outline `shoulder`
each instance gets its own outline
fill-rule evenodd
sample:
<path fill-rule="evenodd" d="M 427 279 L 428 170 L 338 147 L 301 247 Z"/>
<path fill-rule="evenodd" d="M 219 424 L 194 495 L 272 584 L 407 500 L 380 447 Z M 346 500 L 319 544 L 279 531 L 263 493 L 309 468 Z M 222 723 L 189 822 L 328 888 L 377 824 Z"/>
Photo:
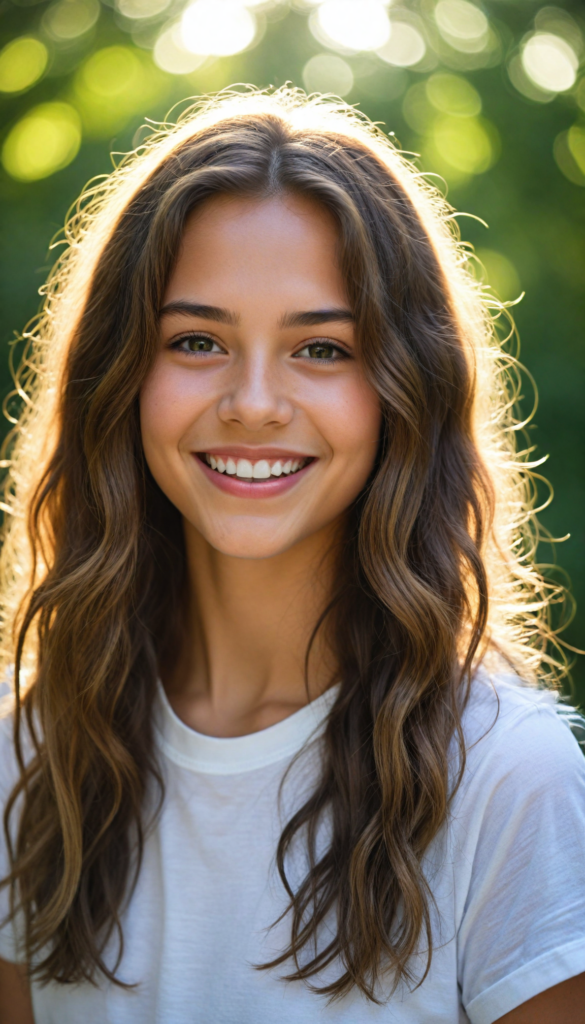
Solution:
<path fill-rule="evenodd" d="M 466 764 L 461 787 L 461 797 L 473 795 L 473 799 L 481 804 L 499 794 L 514 799 L 531 799 L 537 792 L 554 794 L 562 803 L 563 796 L 578 793 L 585 811 L 585 757 L 566 722 L 556 711 L 557 699 L 554 693 L 525 685 L 517 676 L 504 674 L 491 675 L 481 671 L 473 681 L 469 700 L 462 719 L 466 750 Z"/>
<path fill-rule="evenodd" d="M 462 721 L 466 743 L 466 762 L 461 783 L 452 800 L 449 819 L 456 909 L 459 974 L 463 1002 L 470 1021 L 493 1021 L 536 994 L 585 970 L 585 758 L 574 736 L 555 709 L 556 701 L 552 693 L 525 686 L 516 676 L 478 674 Z"/>
<path fill-rule="evenodd" d="M 528 685 L 515 674 L 489 674 L 481 670 L 473 680 L 468 703 L 465 709 L 462 720 L 467 750 L 473 760 L 487 756 L 497 747 L 503 747 L 512 754 L 521 747 L 523 755 L 534 746 L 555 749 L 560 747 L 576 754 L 580 753 L 578 745 L 567 726 L 558 713 L 558 697 L 554 692 Z"/>

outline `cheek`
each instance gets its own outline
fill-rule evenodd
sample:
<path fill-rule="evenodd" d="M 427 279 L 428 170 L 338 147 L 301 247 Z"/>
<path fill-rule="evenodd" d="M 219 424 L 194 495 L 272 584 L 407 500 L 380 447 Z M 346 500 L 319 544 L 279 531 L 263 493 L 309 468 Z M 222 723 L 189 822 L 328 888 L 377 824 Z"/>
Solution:
<path fill-rule="evenodd" d="M 145 457 L 150 469 L 158 483 L 164 488 L 168 484 L 167 477 L 173 473 L 173 466 L 178 468 L 179 448 L 181 440 L 198 414 L 197 405 L 193 395 L 187 394 L 180 381 L 175 378 L 171 368 L 155 364 L 142 389 L 140 397 L 140 418 L 142 441 Z"/>
<path fill-rule="evenodd" d="M 159 448 L 164 448 L 172 441 L 172 437 L 175 432 L 174 415 L 176 408 L 163 374 L 155 366 L 145 382 L 140 395 L 140 421 L 143 447 L 147 461 L 153 471 L 152 463 Z"/>
<path fill-rule="evenodd" d="M 328 424 L 326 430 L 334 454 L 343 459 L 349 472 L 364 483 L 367 478 L 375 462 L 380 434 L 382 417 L 378 396 L 361 375 L 346 381 L 335 401 L 329 405 L 327 420 Z"/>
<path fill-rule="evenodd" d="M 156 364 L 143 385 L 140 397 L 140 417 L 143 442 L 146 448 L 176 447 L 193 422 L 199 418 L 205 404 L 203 395 L 198 396 L 192 385 L 193 381 L 191 375 L 177 373 L 175 367 Z"/>

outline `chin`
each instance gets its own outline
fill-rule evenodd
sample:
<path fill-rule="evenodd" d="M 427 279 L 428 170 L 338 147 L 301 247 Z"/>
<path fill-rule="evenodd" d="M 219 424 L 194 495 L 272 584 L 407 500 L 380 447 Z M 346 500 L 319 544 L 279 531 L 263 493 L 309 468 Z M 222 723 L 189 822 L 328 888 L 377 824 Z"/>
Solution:
<path fill-rule="evenodd" d="M 259 540 L 253 541 L 233 542 L 219 542 L 215 543 L 209 542 L 213 548 L 221 554 L 228 557 L 255 560 L 264 560 L 276 557 L 295 545 L 293 541 L 290 545 L 279 546 Z"/>
<path fill-rule="evenodd" d="M 291 548 L 303 538 L 296 534 L 292 537 L 286 530 L 282 533 L 273 528 L 271 524 L 264 522 L 254 529 L 236 529 L 224 531 L 199 529 L 200 534 L 211 547 L 220 553 L 229 557 L 256 560 L 261 560 L 276 557 Z"/>

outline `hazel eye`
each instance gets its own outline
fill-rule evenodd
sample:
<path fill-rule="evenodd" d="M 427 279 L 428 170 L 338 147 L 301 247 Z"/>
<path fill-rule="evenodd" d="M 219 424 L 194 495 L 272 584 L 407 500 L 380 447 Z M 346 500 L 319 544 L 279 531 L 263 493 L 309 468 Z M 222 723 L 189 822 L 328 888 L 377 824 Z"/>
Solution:
<path fill-rule="evenodd" d="M 174 350 L 196 354 L 201 353 L 222 353 L 223 351 L 216 341 L 212 338 L 206 335 L 196 334 L 189 334 L 181 337 L 172 342 L 171 346 Z"/>
<path fill-rule="evenodd" d="M 296 354 L 299 357 L 308 358 L 314 361 L 330 362 L 337 361 L 348 358 L 347 354 L 339 347 L 330 342 L 324 341 L 316 341 L 307 345 Z"/>

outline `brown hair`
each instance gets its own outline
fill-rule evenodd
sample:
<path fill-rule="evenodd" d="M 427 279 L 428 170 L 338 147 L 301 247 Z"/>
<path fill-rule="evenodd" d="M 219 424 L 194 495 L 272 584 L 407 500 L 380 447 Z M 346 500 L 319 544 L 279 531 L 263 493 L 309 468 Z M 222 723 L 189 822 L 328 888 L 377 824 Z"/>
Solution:
<path fill-rule="evenodd" d="M 2 560 L 4 657 L 15 664 L 15 740 L 22 773 L 6 808 L 5 829 L 10 841 L 13 908 L 23 910 L 25 954 L 41 978 L 67 982 L 117 972 L 103 961 L 105 945 L 117 930 L 122 955 L 121 912 L 138 872 L 153 793 L 162 793 L 151 728 L 151 710 L 158 668 L 168 655 L 178 618 L 185 563 L 180 515 L 155 484 L 144 462 L 137 418 L 138 397 L 158 345 L 157 316 L 188 213 L 211 196 L 226 193 L 262 197 L 288 191 L 311 197 L 331 211 L 339 227 L 339 251 L 365 370 L 382 403 L 384 428 L 375 474 L 349 514 L 347 543 L 325 619 L 342 669 L 341 687 L 327 725 L 323 769 L 311 797 L 287 825 L 278 844 L 278 865 L 291 902 L 291 946 L 272 965 L 290 963 L 290 976 L 337 997 L 356 985 L 373 1000 L 381 977 L 412 980 L 412 954 L 432 947 L 429 889 L 420 862 L 444 821 L 465 760 L 461 716 L 473 669 L 488 651 L 499 651 L 529 679 L 546 659 L 545 586 L 527 562 L 526 521 L 530 497 L 524 469 L 513 460 L 508 360 L 500 350 L 485 295 L 469 272 L 468 253 L 458 244 L 451 209 L 379 131 L 349 108 L 283 89 L 275 93 L 230 94 L 205 102 L 150 140 L 82 198 L 66 225 L 67 249 L 49 280 L 44 311 L 29 333 L 18 385 L 26 405 L 14 434 L 3 506 L 10 512 Z M 296 892 L 287 883 L 286 852 L 299 834 L 309 846 L 310 871 Z M 330 849 L 319 855 L 315 838 L 323 814 L 331 821 Z M 320 923 L 334 910 L 337 934 L 322 948 Z M 319 986 L 318 974 L 330 963 L 340 964 L 337 980 Z M 22 751 L 23 715 L 33 742 L 28 755 Z M 449 747 L 459 749 L 458 768 L 450 768 Z"/>

